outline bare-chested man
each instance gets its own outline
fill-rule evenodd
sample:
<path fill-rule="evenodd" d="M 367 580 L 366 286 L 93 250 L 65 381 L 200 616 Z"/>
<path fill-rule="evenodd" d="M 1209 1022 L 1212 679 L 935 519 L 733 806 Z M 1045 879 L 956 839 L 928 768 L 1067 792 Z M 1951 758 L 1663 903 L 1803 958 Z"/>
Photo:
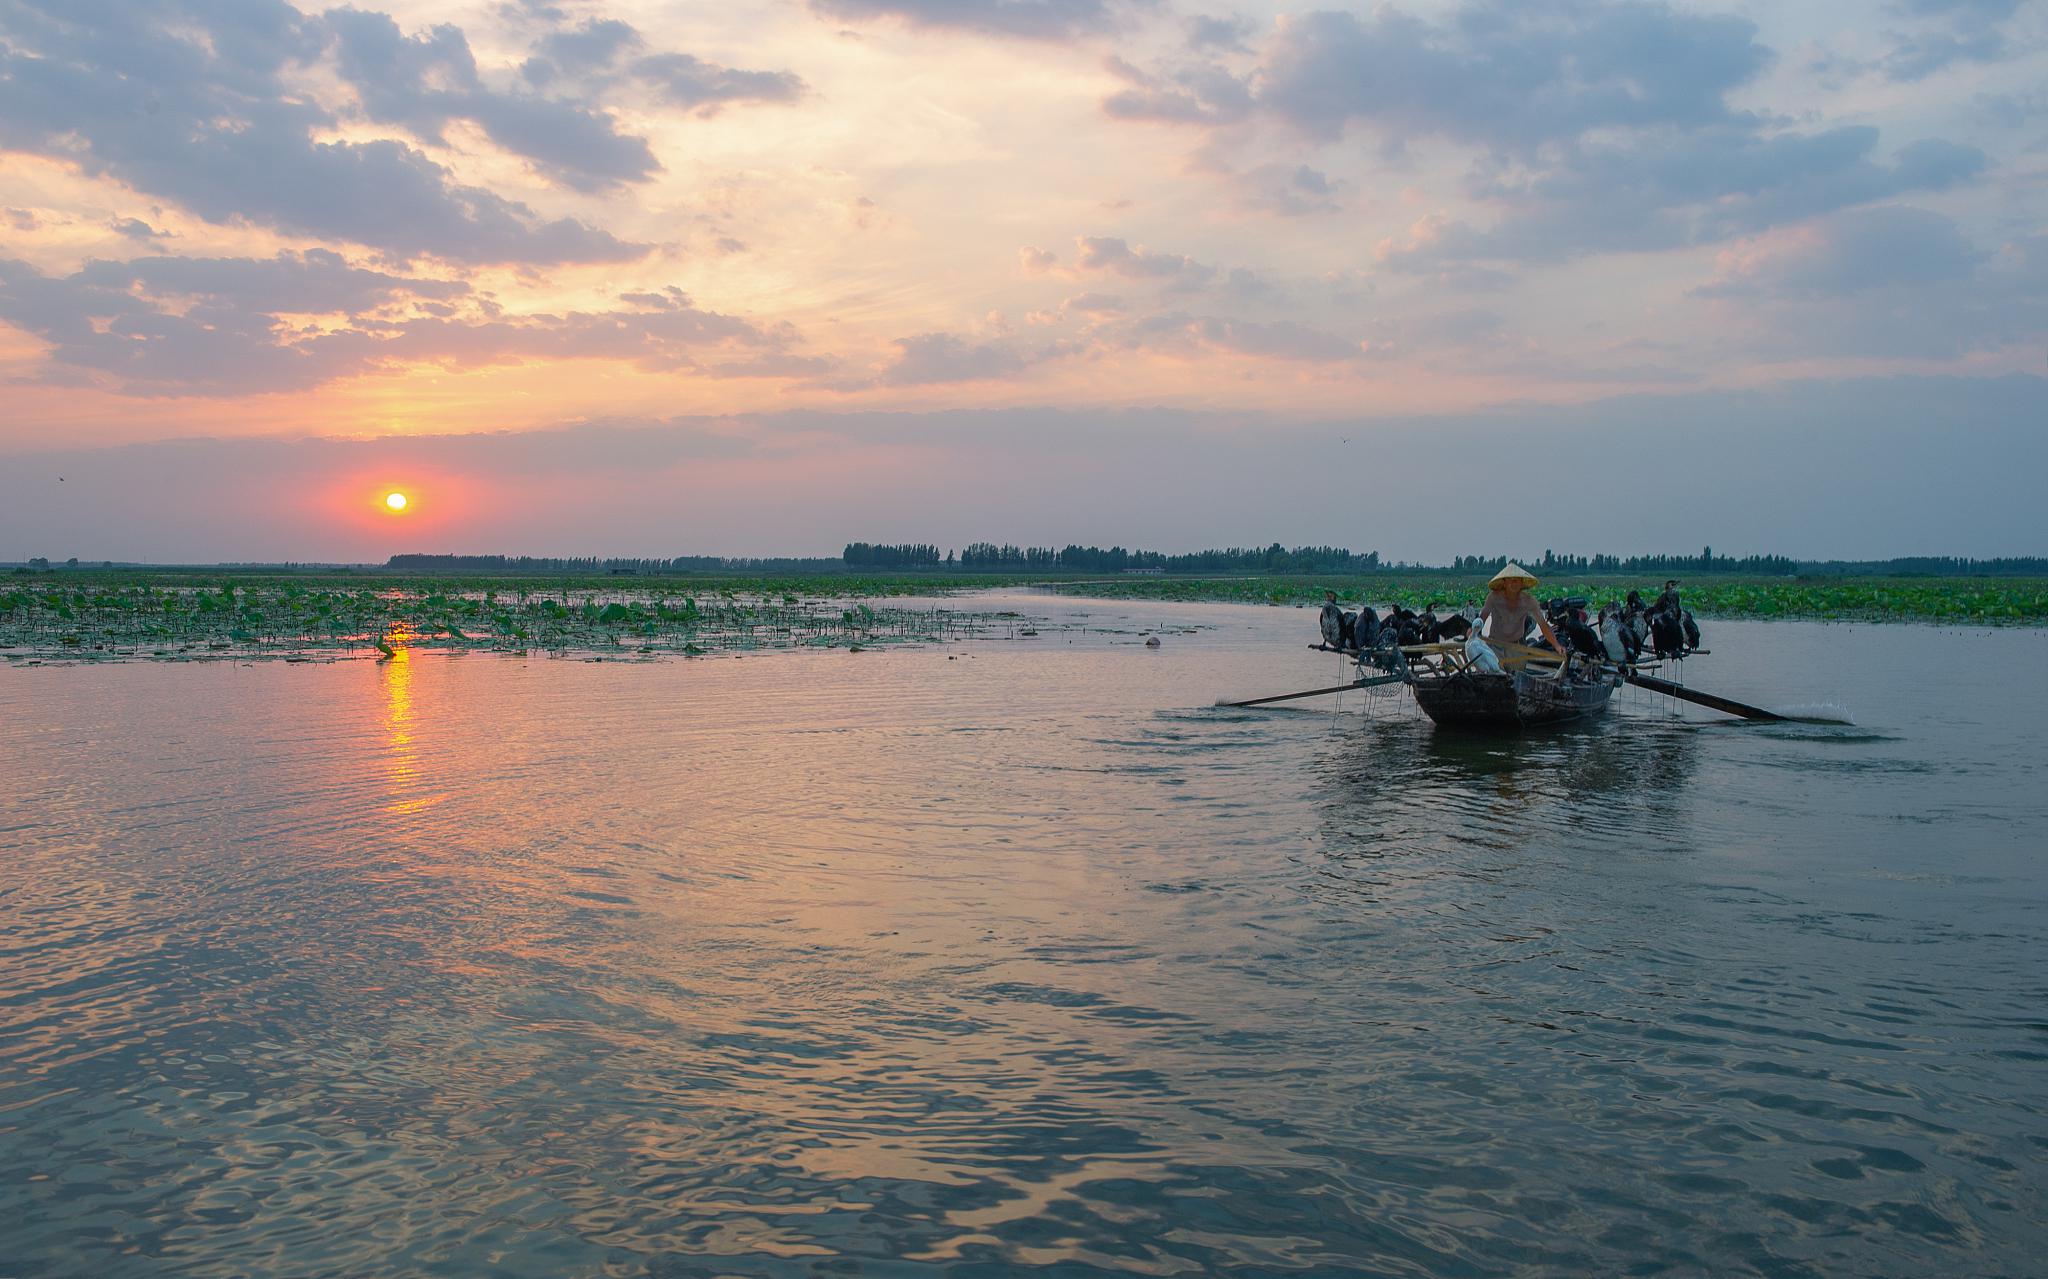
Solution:
<path fill-rule="evenodd" d="M 1536 576 L 1510 562 L 1490 580 L 1488 597 L 1481 611 L 1478 631 L 1496 642 L 1521 643 L 1532 620 L 1544 639 L 1560 653 L 1563 649 L 1535 597 L 1528 592 L 1539 582 Z"/>

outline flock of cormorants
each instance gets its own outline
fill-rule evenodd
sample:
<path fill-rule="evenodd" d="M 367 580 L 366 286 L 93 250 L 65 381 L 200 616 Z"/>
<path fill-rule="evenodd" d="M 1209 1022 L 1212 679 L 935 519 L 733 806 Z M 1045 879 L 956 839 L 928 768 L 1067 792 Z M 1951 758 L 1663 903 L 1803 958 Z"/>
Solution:
<path fill-rule="evenodd" d="M 1681 658 L 1700 647 L 1700 630 L 1692 613 L 1682 607 L 1675 582 L 1669 582 L 1654 604 L 1645 605 L 1638 591 L 1630 590 L 1624 599 L 1603 605 L 1595 616 L 1589 616 L 1590 600 L 1580 596 L 1542 601 L 1553 631 L 1570 652 L 1595 659 L 1634 663 L 1647 651 L 1660 660 Z M 1382 614 L 1367 606 L 1353 612 L 1344 610 L 1333 601 L 1324 605 L 1320 621 L 1325 646 L 1342 651 L 1365 653 L 1380 649 L 1462 639 L 1474 634 L 1474 621 L 1456 611 L 1440 617 L 1434 601 L 1418 612 L 1394 604 Z M 1550 648 L 1532 622 L 1518 640 L 1533 647 Z"/>

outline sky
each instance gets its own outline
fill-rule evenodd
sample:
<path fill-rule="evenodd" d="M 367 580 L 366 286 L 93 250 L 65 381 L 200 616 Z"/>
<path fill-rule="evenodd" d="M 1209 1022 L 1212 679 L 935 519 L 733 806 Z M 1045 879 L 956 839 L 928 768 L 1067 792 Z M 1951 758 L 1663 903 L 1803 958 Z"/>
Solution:
<path fill-rule="evenodd" d="M 1537 0 L 1247 6 L 1174 0 L 772 0 L 750 5 L 509 0 L 318 9 L 272 0 L 0 0 L 0 559 L 373 561 L 401 551 L 560 555 L 833 554 L 847 540 L 1199 547 L 1314 542 L 1432 563 L 1465 553 L 1717 551 L 1827 557 L 2048 553 L 2048 3 L 2007 0 L 1683 4 Z"/>

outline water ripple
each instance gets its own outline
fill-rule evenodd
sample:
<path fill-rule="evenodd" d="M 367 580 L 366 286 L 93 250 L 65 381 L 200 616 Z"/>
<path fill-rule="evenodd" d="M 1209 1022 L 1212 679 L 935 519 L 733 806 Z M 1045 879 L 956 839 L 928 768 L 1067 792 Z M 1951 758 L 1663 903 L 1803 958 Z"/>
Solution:
<path fill-rule="evenodd" d="M 1294 610 L 1172 610 L 1143 622 L 1203 626 L 1160 653 L 1081 635 L 1070 645 L 706 663 L 630 664 L 434 658 L 297 667 L 134 666 L 0 672 L 0 748 L 14 764 L 0 822 L 0 1241 L 21 1274 L 1134 1275 L 2024 1274 L 2045 1246 L 2043 877 L 2026 727 L 1905 630 L 1883 630 L 1805 670 L 1902 690 L 1899 717 L 1852 730 L 1713 727 L 1632 697 L 1603 724 L 1508 739 L 1438 733 L 1399 702 L 1347 697 L 1341 711 L 1211 709 L 1215 691 L 1332 683 L 1297 647 Z M 1714 646 L 1739 673 L 1745 643 L 1802 649 L 1808 629 L 1722 626 Z"/>

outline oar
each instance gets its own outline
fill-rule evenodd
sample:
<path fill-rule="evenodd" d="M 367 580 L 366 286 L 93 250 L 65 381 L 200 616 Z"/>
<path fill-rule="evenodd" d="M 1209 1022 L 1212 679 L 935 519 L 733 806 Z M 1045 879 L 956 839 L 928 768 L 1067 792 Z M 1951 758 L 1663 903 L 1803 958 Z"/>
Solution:
<path fill-rule="evenodd" d="M 1337 686 L 1231 702 L 1217 703 L 1222 707 L 1240 708 L 1337 693 L 1362 688 L 1366 688 L 1404 681 L 1406 677 L 1397 673 L 1360 680 Z"/>
<path fill-rule="evenodd" d="M 1775 722 L 1786 721 L 1789 717 L 1719 696 L 1691 689 L 1670 681 L 1624 669 L 1623 676 L 1629 683 L 1666 695 L 1750 720 Z"/>

